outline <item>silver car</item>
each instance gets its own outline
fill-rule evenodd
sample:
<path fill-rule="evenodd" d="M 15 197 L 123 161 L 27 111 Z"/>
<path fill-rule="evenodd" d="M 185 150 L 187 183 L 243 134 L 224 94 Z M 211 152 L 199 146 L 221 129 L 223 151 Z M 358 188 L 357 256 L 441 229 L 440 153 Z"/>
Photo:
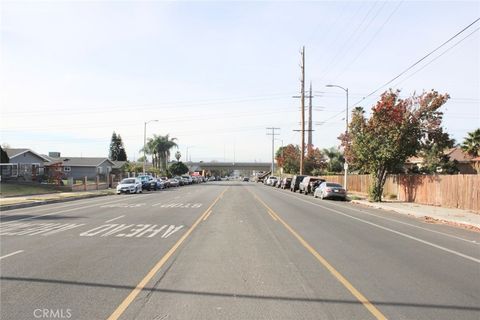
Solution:
<path fill-rule="evenodd" d="M 142 191 L 142 182 L 137 178 L 126 178 L 121 181 L 117 186 L 116 191 L 117 194 L 126 193 L 141 193 Z"/>
<path fill-rule="evenodd" d="M 320 186 L 315 189 L 314 196 L 315 198 L 319 197 L 320 199 L 333 198 L 344 200 L 346 200 L 347 193 L 346 192 L 342 185 L 334 183 L 326 182 L 322 182 Z"/>

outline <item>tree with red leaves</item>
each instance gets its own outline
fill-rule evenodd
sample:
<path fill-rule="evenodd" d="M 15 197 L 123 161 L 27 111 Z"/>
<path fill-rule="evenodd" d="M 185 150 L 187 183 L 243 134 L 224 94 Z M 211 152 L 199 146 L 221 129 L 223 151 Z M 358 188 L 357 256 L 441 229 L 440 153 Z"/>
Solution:
<path fill-rule="evenodd" d="M 370 200 L 378 202 L 382 199 L 383 188 L 386 180 L 387 174 L 394 171 L 403 166 L 407 158 L 416 154 L 427 142 L 431 143 L 436 136 L 442 136 L 442 129 L 441 125 L 443 113 L 439 109 L 449 98 L 448 94 L 442 95 L 435 91 L 426 92 L 419 96 L 415 95 L 407 99 L 398 98 L 400 91 L 388 91 L 383 93 L 380 100 L 373 106 L 370 118 L 366 119 L 364 109 L 359 106 L 353 110 L 348 134 L 342 134 L 339 138 L 342 142 L 347 162 L 372 175 L 374 179 L 369 191 Z"/>

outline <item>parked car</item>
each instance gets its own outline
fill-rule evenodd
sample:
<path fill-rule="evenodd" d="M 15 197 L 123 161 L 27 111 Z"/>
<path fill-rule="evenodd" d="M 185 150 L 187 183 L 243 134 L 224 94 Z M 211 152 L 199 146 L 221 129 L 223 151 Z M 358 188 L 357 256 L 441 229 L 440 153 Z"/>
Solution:
<path fill-rule="evenodd" d="M 187 175 L 182 175 L 182 177 L 181 178 L 185 181 L 183 182 L 187 185 L 193 184 L 193 180 L 191 176 Z"/>
<path fill-rule="evenodd" d="M 306 176 L 304 175 L 294 175 L 292 179 L 290 189 L 293 192 L 297 192 L 295 191 L 299 190 L 299 185 Z"/>
<path fill-rule="evenodd" d="M 156 178 L 154 179 L 156 183 L 156 190 L 161 190 L 166 188 L 165 185 L 164 181 L 163 180 L 159 178 Z"/>
<path fill-rule="evenodd" d="M 289 189 L 291 185 L 292 178 L 283 178 L 280 183 L 280 188 L 283 189 Z"/>
<path fill-rule="evenodd" d="M 265 180 L 265 184 L 269 186 L 274 186 L 274 183 L 276 183 L 278 179 L 278 178 L 274 176 L 269 176 L 271 177 L 267 177 L 269 178 Z"/>
<path fill-rule="evenodd" d="M 166 177 L 161 177 L 159 178 L 163 181 L 165 188 L 169 188 L 170 186 L 170 182 L 168 178 Z"/>
<path fill-rule="evenodd" d="M 324 182 L 325 180 L 318 177 L 310 176 L 306 176 L 299 185 L 299 192 L 301 193 L 305 193 L 307 196 L 309 193 L 313 193 L 313 186 L 315 182 L 320 181 Z"/>
<path fill-rule="evenodd" d="M 333 198 L 344 200 L 346 200 L 347 193 L 346 192 L 342 185 L 334 183 L 326 182 L 322 182 L 319 187 L 315 190 L 314 195 L 315 198 L 319 197 L 320 199 Z"/>
<path fill-rule="evenodd" d="M 126 178 L 121 181 L 117 186 L 116 191 L 117 194 L 126 193 L 141 193 L 142 191 L 142 182 L 137 178 Z"/>
<path fill-rule="evenodd" d="M 170 187 L 179 187 L 180 185 L 179 181 L 178 180 L 174 178 L 171 178 L 168 180 Z"/>
<path fill-rule="evenodd" d="M 249 182 L 249 177 L 244 177 L 243 180 L 243 182 Z"/>
<path fill-rule="evenodd" d="M 142 175 L 138 176 L 138 178 L 142 183 L 142 189 L 145 190 L 156 190 L 157 188 L 156 182 L 154 178 L 152 176 L 148 175 Z"/>
<path fill-rule="evenodd" d="M 175 176 L 174 179 L 175 179 L 179 182 L 179 186 L 184 186 L 185 184 L 185 180 L 180 176 Z"/>

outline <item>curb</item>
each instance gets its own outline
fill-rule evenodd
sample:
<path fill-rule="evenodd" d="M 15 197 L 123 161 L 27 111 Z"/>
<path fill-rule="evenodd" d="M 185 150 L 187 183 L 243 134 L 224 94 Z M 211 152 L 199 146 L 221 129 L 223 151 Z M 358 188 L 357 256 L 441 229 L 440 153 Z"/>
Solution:
<path fill-rule="evenodd" d="M 34 207 L 49 204 L 53 204 L 57 203 L 68 202 L 78 200 L 93 198 L 112 195 L 110 194 L 94 194 L 90 195 L 77 197 L 70 197 L 62 199 L 45 200 L 41 200 L 23 203 L 15 204 L 0 206 L 0 211 L 5 211 L 24 208 Z"/>
<path fill-rule="evenodd" d="M 357 205 L 361 205 L 371 207 L 377 209 L 388 211 L 391 211 L 405 215 L 407 215 L 418 219 L 422 219 L 429 222 L 437 222 L 454 226 L 464 228 L 475 231 L 480 232 L 480 226 L 466 222 L 460 222 L 453 220 L 449 220 L 432 216 L 427 214 L 420 216 L 413 215 L 409 210 L 405 210 L 397 208 L 385 208 L 384 206 L 373 203 L 363 200 L 352 200 L 349 202 Z"/>

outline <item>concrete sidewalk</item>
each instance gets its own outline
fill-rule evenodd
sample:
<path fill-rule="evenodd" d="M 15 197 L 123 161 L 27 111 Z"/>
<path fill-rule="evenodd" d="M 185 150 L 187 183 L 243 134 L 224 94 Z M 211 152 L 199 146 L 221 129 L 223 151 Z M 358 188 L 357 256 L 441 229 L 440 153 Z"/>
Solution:
<path fill-rule="evenodd" d="M 381 203 L 370 202 L 366 200 L 351 200 L 351 203 L 354 203 L 379 209 L 387 210 L 427 220 L 433 222 L 438 222 L 461 227 L 477 231 L 480 231 L 480 215 L 470 211 L 453 208 L 449 208 L 425 205 L 413 203 L 395 201 L 379 202 Z"/>
<path fill-rule="evenodd" d="M 46 204 L 70 201 L 76 200 L 110 195 L 115 194 L 114 188 L 109 190 L 90 191 L 82 192 L 75 192 L 53 193 L 48 194 L 32 195 L 17 197 L 4 197 L 0 198 L 0 210 L 2 211 L 15 209 L 36 206 Z"/>

